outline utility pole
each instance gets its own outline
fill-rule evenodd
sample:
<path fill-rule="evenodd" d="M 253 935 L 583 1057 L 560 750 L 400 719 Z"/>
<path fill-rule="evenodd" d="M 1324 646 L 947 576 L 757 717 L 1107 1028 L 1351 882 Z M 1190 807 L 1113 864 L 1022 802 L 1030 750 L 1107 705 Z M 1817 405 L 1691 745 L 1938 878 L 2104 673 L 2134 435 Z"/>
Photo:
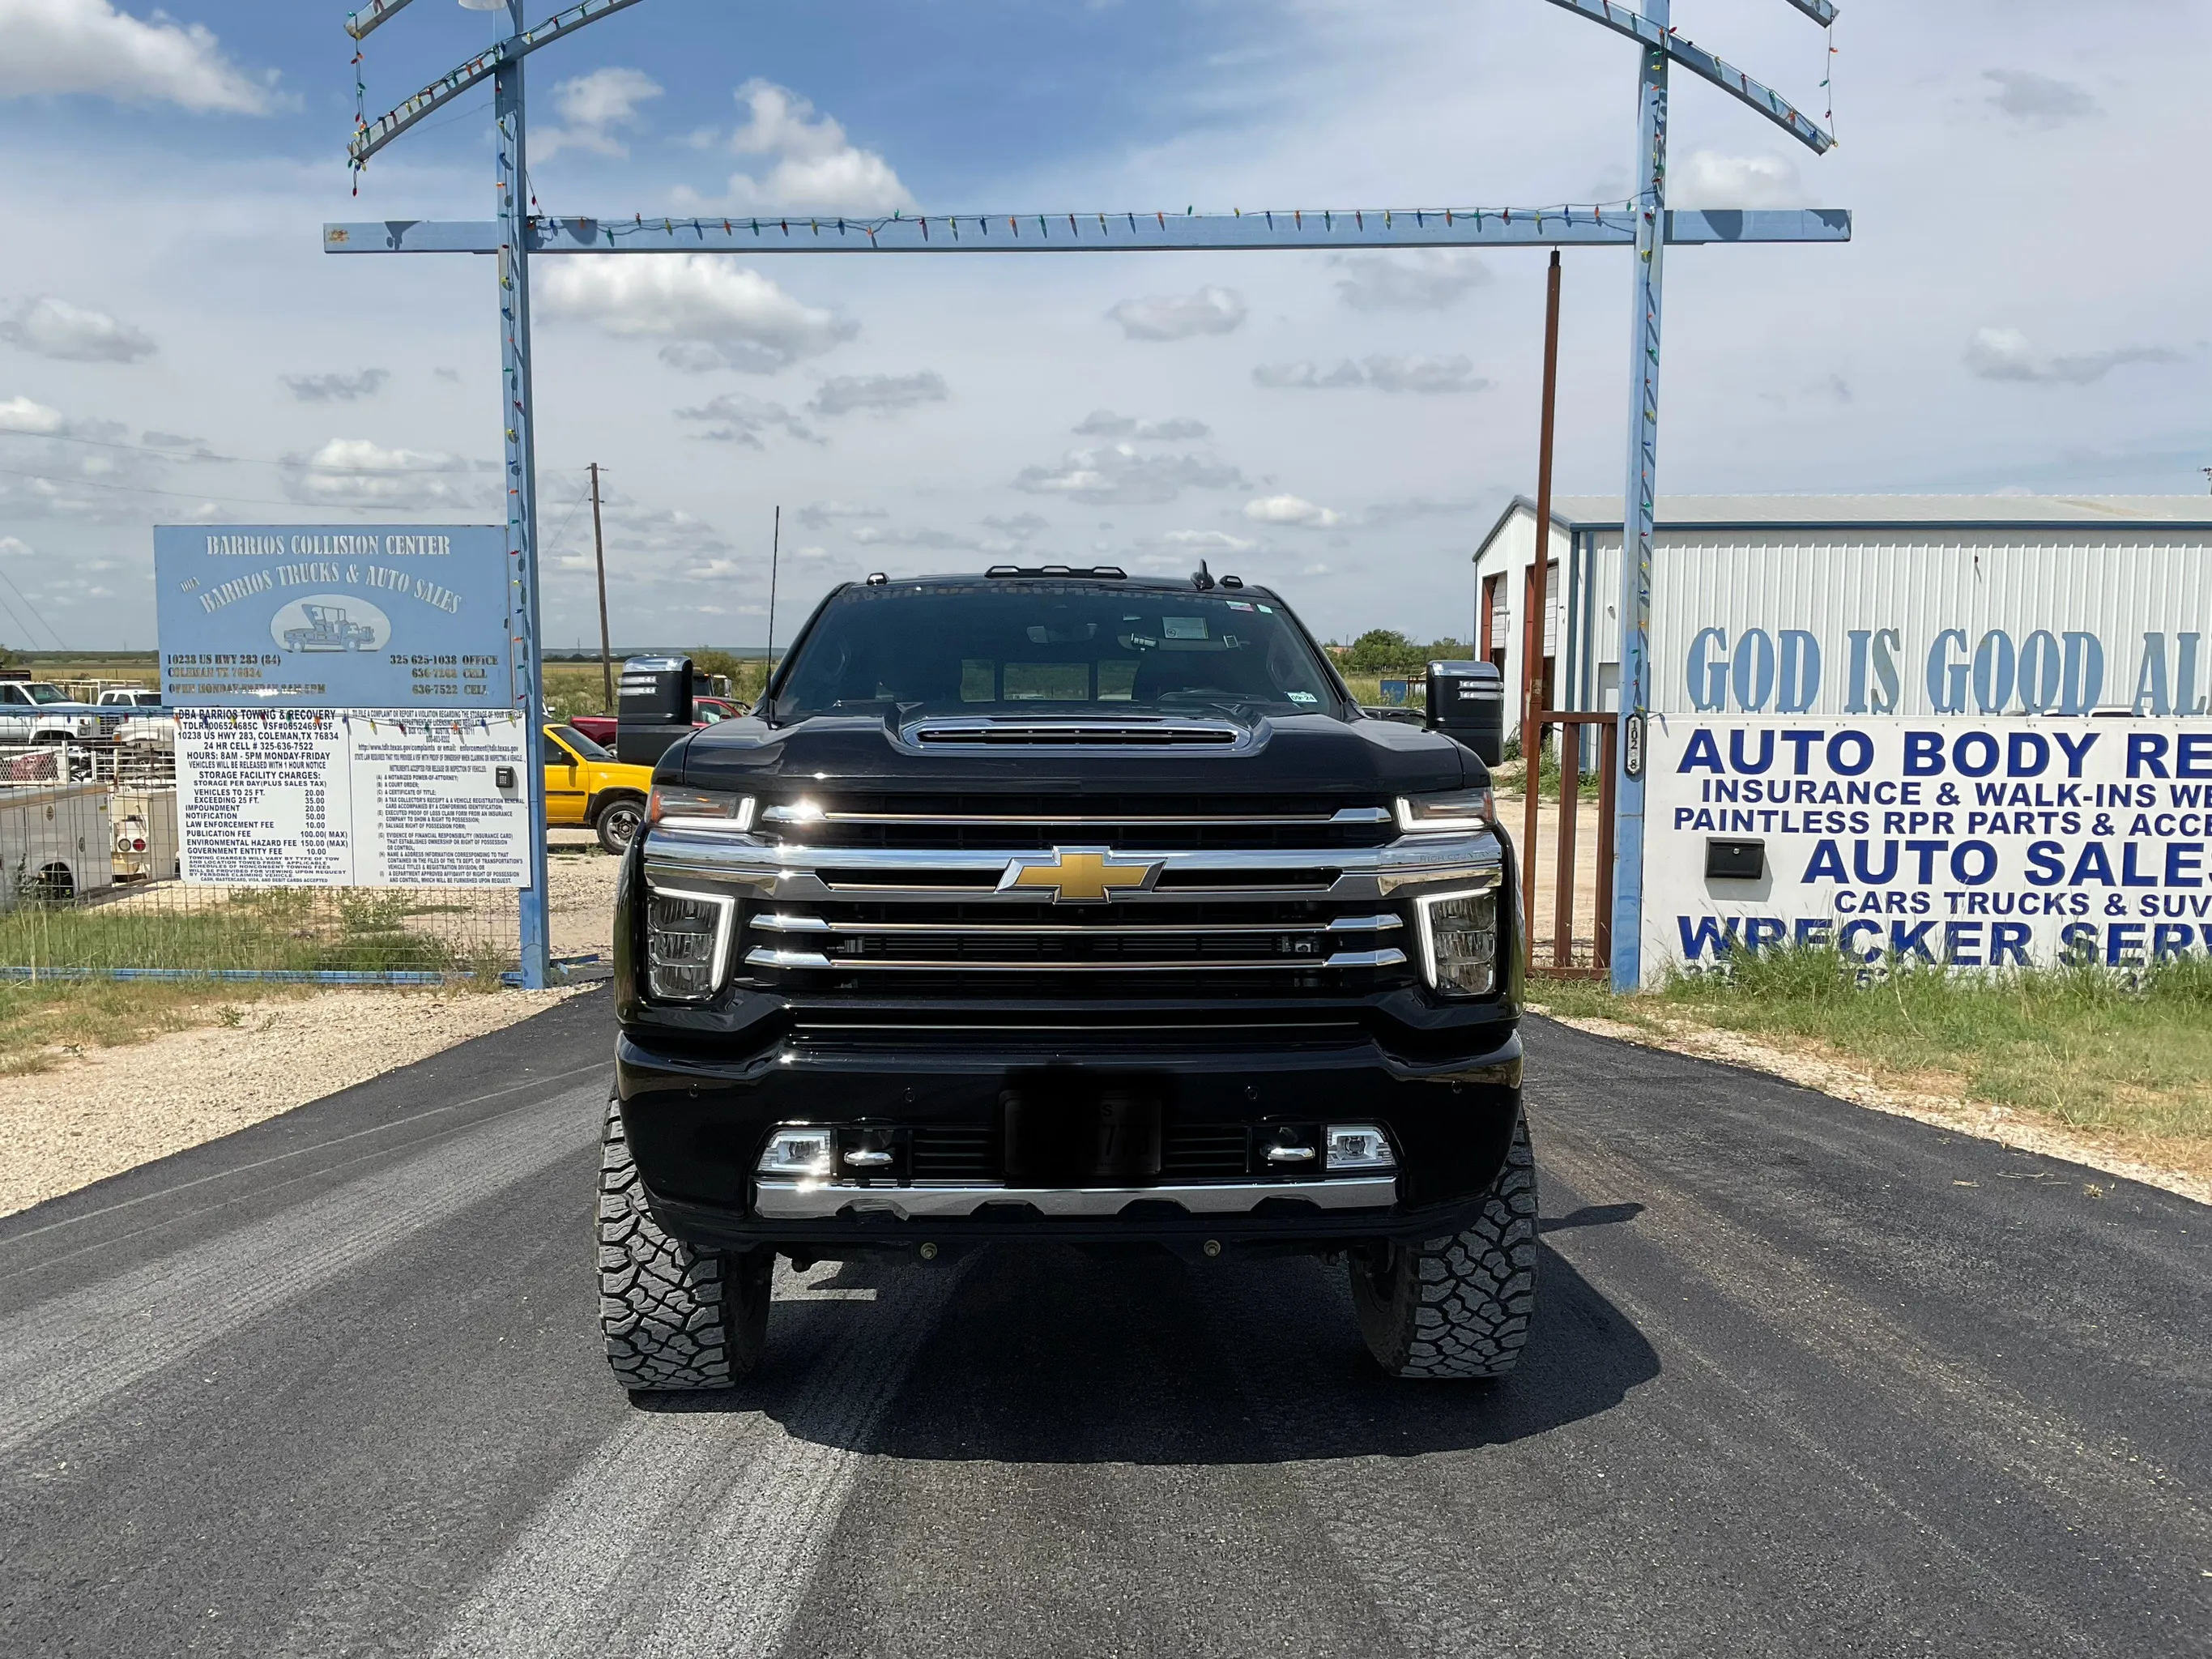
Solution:
<path fill-rule="evenodd" d="M 780 503 L 775 507 L 772 535 L 771 589 L 768 623 L 768 637 L 766 648 L 767 665 L 763 685 L 763 698 L 766 691 L 768 681 L 773 678 L 775 660 L 774 648 L 777 574 L 780 559 Z"/>
<path fill-rule="evenodd" d="M 605 565 L 599 473 L 599 463 L 589 463 L 601 642 L 605 711 L 611 715 L 616 712 L 611 661 Z"/>
<path fill-rule="evenodd" d="M 1539 811 L 1539 765 L 1546 687 L 1541 665 L 1548 605 L 1547 583 L 1553 493 L 1556 394 L 1561 289 L 1560 254 L 1554 248 L 1549 260 L 1540 414 L 1539 465 L 1532 562 L 1524 590 L 1522 691 L 1522 749 L 1524 768 L 1524 831 L 1522 852 L 1522 909 L 1530 924 L 1524 928 L 1523 947 L 1532 964 L 1534 951 Z M 1561 767 L 1569 763 L 1563 739 Z"/>

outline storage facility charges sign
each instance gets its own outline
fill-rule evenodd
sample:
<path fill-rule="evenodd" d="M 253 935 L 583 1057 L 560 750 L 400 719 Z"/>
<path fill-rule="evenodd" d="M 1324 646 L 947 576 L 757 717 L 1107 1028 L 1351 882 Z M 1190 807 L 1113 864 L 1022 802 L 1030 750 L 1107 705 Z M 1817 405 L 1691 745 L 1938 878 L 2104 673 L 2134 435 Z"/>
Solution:
<path fill-rule="evenodd" d="M 177 749 L 182 872 L 187 884 L 520 888 L 527 884 L 530 822 L 522 717 L 508 710 L 449 716 L 420 710 L 186 709 L 178 711 Z"/>
<path fill-rule="evenodd" d="M 2045 965 L 2067 958 L 2118 966 L 2212 951 L 2212 727 L 2203 720 L 2085 718 L 2022 720 L 1753 719 L 1673 715 L 1650 720 L 1643 963 L 1648 984 L 1674 965 L 1710 966 L 1731 949 L 1791 943 L 1830 945 L 1871 965 L 1892 956 L 1965 967 Z M 1723 854 L 1754 875 L 1708 875 L 1713 842 Z"/>
<path fill-rule="evenodd" d="M 495 526 L 159 526 L 155 531 L 158 622 L 164 701 L 173 708 L 232 707 L 502 708 L 513 706 L 506 532 Z"/>

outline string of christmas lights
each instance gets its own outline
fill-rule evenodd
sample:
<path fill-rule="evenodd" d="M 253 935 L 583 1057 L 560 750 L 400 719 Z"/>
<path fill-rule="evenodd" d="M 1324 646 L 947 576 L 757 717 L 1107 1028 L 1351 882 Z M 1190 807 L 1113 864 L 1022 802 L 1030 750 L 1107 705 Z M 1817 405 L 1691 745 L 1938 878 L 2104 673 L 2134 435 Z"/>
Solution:
<path fill-rule="evenodd" d="M 602 240 L 610 247 L 641 234 L 672 236 L 684 229 L 703 241 L 711 230 L 730 238 L 864 237 L 874 244 L 890 227 L 911 228 L 925 243 L 937 240 L 1082 240 L 1088 235 L 1141 234 L 1147 222 L 1164 234 L 1173 224 L 1253 221 L 1286 238 L 1310 233 L 1333 234 L 1340 222 L 1366 232 L 1370 211 L 1386 230 L 1404 218 L 1419 228 L 1440 226 L 1530 223 L 1540 233 L 1550 224 L 1585 224 L 1631 230 L 1637 204 L 1632 199 L 1599 204 L 1564 204 L 1530 208 L 1297 209 L 1214 211 L 1101 211 L 909 215 L 902 210 L 878 216 L 822 215 L 645 216 L 639 211 L 627 222 L 590 216 L 537 215 L 544 222 L 566 230 L 580 242 Z"/>

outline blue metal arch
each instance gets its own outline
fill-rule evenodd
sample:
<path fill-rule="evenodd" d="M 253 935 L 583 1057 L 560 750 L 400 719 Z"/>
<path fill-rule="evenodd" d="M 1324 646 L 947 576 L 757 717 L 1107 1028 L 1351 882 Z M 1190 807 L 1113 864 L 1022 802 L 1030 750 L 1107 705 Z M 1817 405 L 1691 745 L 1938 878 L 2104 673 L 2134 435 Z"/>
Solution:
<path fill-rule="evenodd" d="M 1765 117 L 1819 154 L 1832 147 L 1834 138 L 1775 91 L 1633 9 L 1608 0 L 1550 0 L 1551 3 L 1572 11 L 1653 49 L 1657 50 Z M 1822 22 L 1832 21 L 1836 10 L 1824 0 L 1785 0 L 1798 9 Z"/>

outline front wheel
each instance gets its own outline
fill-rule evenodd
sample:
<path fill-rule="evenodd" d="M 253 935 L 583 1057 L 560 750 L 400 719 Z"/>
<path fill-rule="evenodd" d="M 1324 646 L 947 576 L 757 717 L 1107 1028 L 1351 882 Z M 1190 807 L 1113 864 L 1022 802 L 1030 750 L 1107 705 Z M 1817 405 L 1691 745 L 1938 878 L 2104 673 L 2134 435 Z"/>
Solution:
<path fill-rule="evenodd" d="M 643 821 L 645 804 L 632 795 L 609 799 L 599 811 L 593 824 L 602 849 L 618 857 L 626 854 Z"/>
<path fill-rule="evenodd" d="M 1517 1121 L 1507 1157 L 1474 1224 L 1457 1235 L 1413 1243 L 1393 1242 L 1350 1261 L 1351 1290 L 1361 1333 L 1376 1360 L 1392 1376 L 1403 1377 L 1496 1379 L 1511 1373 L 1526 1342 L 1535 1300 L 1537 1184 L 1526 1121 Z"/>
<path fill-rule="evenodd" d="M 616 1101 L 610 1100 L 605 1124 L 598 1219 L 600 1315 L 608 1360 L 618 1381 L 633 1393 L 730 1388 L 755 1370 L 764 1349 L 774 1255 L 766 1249 L 737 1254 L 700 1249 L 667 1235 L 650 1213 Z"/>

